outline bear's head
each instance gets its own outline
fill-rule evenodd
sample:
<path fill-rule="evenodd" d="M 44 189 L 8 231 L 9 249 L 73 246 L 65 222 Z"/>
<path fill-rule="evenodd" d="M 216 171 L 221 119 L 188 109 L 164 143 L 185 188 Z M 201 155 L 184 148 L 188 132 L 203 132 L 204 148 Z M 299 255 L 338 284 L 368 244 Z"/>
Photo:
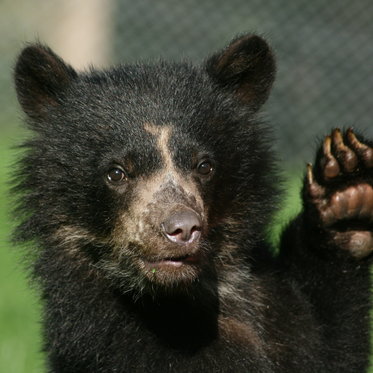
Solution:
<path fill-rule="evenodd" d="M 17 236 L 24 240 L 37 238 L 46 251 L 55 246 L 64 255 L 76 258 L 76 264 L 87 263 L 95 271 L 99 271 L 125 291 L 132 289 L 143 290 L 159 287 L 170 289 L 186 288 L 204 278 L 214 278 L 226 268 L 230 268 L 250 256 L 250 249 L 262 240 L 273 201 L 273 182 L 272 159 L 265 127 L 257 119 L 257 111 L 267 99 L 275 74 L 274 58 L 266 42 L 256 35 L 245 35 L 234 40 L 227 48 L 211 57 L 199 68 L 184 63 L 164 63 L 121 66 L 105 71 L 78 73 L 46 47 L 38 44 L 23 49 L 16 66 L 15 77 L 18 98 L 27 117 L 29 126 L 35 134 L 25 145 L 27 149 L 20 170 L 18 187 L 23 193 L 19 213 L 24 217 Z"/>

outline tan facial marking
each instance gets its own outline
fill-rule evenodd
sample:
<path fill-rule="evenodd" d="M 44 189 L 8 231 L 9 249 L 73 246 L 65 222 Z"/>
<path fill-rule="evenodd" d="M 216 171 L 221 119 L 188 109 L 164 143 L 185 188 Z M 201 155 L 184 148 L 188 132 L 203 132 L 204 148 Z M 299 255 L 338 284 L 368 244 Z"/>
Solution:
<path fill-rule="evenodd" d="M 168 181 L 172 181 L 174 185 L 182 188 L 188 195 L 192 195 L 196 198 L 198 203 L 203 207 L 203 203 L 195 184 L 192 180 L 179 173 L 176 169 L 169 150 L 169 146 L 172 130 L 171 126 L 157 126 L 152 124 L 146 123 L 143 128 L 151 134 L 156 137 L 158 148 L 163 160 L 163 168 L 156 174 L 146 181 L 146 186 L 145 184 L 142 193 L 143 198 L 149 201 L 148 196 L 149 198 L 148 192 L 154 193 L 159 189 L 160 185 L 164 184 Z"/>
<path fill-rule="evenodd" d="M 172 130 L 170 126 L 156 126 L 152 124 L 147 123 L 144 125 L 144 129 L 151 134 L 157 139 L 157 145 L 160 152 L 162 156 L 164 163 L 164 168 L 169 172 L 176 173 L 168 146 L 171 135 Z"/>
<path fill-rule="evenodd" d="M 82 259 L 84 255 L 81 249 L 82 242 L 87 243 L 93 242 L 97 242 L 101 244 L 108 244 L 106 239 L 97 237 L 88 231 L 82 228 L 69 225 L 63 225 L 54 232 L 54 238 L 57 242 L 64 250 L 64 252 L 73 257 L 78 257 Z"/>
<path fill-rule="evenodd" d="M 67 245 L 75 243 L 81 240 L 83 240 L 86 242 L 93 242 L 98 240 L 97 237 L 93 236 L 91 233 L 86 230 L 82 228 L 68 225 L 63 225 L 65 226 L 62 226 L 56 231 L 54 235 L 56 239 L 57 239 L 62 243 Z"/>
<path fill-rule="evenodd" d="M 206 214 L 202 198 L 193 178 L 189 175 L 183 175 L 177 170 L 173 162 L 169 145 L 172 133 L 172 126 L 157 126 L 153 124 L 145 123 L 144 130 L 154 137 L 154 141 L 162 159 L 162 164 L 160 169 L 156 172 L 148 176 L 137 179 L 137 184 L 133 192 L 134 198 L 129 208 L 120 215 L 113 233 L 112 238 L 114 245 L 119 248 L 124 247 L 131 242 L 154 247 L 155 248 L 163 242 L 157 241 L 162 220 L 169 213 L 179 206 L 185 206 L 197 209 L 203 220 Z"/>

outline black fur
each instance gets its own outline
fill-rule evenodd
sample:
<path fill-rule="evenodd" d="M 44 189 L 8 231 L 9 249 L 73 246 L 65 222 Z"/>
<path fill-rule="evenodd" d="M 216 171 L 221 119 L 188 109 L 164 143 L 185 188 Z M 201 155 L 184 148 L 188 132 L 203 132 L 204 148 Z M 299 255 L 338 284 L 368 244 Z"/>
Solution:
<path fill-rule="evenodd" d="M 16 64 L 15 79 L 19 100 L 28 117 L 28 126 L 36 134 L 24 145 L 25 152 L 16 181 L 20 204 L 16 211 L 21 221 L 15 235 L 18 241 L 35 241 L 33 273 L 39 283 L 44 307 L 45 350 L 48 356 L 49 372 L 68 373 L 149 372 L 354 373 L 367 371 L 369 354 L 369 319 L 370 297 L 369 258 L 355 259 L 349 252 L 341 250 L 321 225 L 317 213 L 310 211 L 306 193 L 304 210 L 283 233 L 279 257 L 272 257 L 265 242 L 265 234 L 279 197 L 277 177 L 268 128 L 257 119 L 256 112 L 267 98 L 275 75 L 274 58 L 267 44 L 260 37 L 248 35 L 238 38 L 199 68 L 183 63 L 140 64 L 78 74 L 49 49 L 37 43 L 24 49 Z M 203 216 L 198 244 L 173 245 L 160 233 L 162 218 L 180 206 Z M 159 267 L 146 270 L 138 264 L 143 256 L 153 262 L 184 255 L 198 262 L 183 264 L 182 270 Z M 143 189 L 154 187 L 155 175 L 167 175 L 174 173 L 178 181 L 163 178 L 145 209 L 140 209 Z M 107 174 L 114 167 L 124 168 L 125 181 L 116 184 L 108 181 Z M 207 159 L 213 166 L 208 176 L 198 173 L 198 164 Z M 162 136 L 167 136 L 167 154 L 162 153 Z M 363 179 L 372 184 L 371 169 Z M 340 180 L 336 188 L 342 188 L 345 182 Z"/>

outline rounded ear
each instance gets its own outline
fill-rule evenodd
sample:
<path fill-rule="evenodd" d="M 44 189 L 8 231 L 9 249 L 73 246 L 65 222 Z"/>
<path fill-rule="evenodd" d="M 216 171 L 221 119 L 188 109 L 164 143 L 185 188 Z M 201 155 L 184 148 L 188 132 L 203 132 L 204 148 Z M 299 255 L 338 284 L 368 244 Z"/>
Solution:
<path fill-rule="evenodd" d="M 74 69 L 68 65 L 51 50 L 47 47 L 39 44 L 35 44 L 27 47 L 21 52 L 16 64 L 14 77 L 18 99 L 22 107 L 26 114 L 33 118 L 39 118 L 44 116 L 51 105 L 55 106 L 59 105 L 62 91 L 78 76 Z"/>
<path fill-rule="evenodd" d="M 222 51 L 217 53 L 207 60 L 206 69 L 211 78 L 219 85 L 223 88 L 229 90 L 234 93 L 239 100 L 246 104 L 251 106 L 253 110 L 258 110 L 267 99 L 275 77 L 275 58 L 270 48 L 264 39 L 255 35 L 244 35 L 234 40 Z"/>

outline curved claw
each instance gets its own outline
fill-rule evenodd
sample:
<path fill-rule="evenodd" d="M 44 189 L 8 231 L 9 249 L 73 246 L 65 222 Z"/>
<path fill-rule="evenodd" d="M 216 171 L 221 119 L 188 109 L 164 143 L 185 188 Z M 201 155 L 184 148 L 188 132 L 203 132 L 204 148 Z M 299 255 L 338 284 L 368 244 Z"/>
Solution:
<path fill-rule="evenodd" d="M 311 185 L 312 184 L 314 179 L 313 174 L 312 164 L 310 163 L 308 163 L 307 166 L 307 180 L 309 185 Z"/>
<path fill-rule="evenodd" d="M 347 137 L 348 140 L 355 151 L 361 158 L 366 168 L 372 168 L 373 166 L 373 148 L 369 147 L 368 145 L 364 144 L 359 141 L 351 128 L 349 128 L 346 133 Z"/>
<path fill-rule="evenodd" d="M 323 175 L 326 180 L 329 180 L 335 178 L 340 172 L 340 168 L 338 163 L 336 159 L 332 154 L 331 147 L 332 142 L 332 138 L 330 136 L 326 136 L 324 140 L 323 147 L 323 151 L 324 155 L 322 159 L 321 160 L 321 167 L 323 170 Z"/>
<path fill-rule="evenodd" d="M 334 149 L 338 160 L 340 165 L 342 166 L 343 170 L 349 173 L 353 172 L 357 167 L 358 163 L 358 159 L 355 153 L 349 147 L 345 145 L 341 131 L 338 128 L 333 130 L 332 135 L 332 140 Z"/>
<path fill-rule="evenodd" d="M 318 199 L 316 198 L 321 198 L 324 196 L 325 192 L 325 188 L 324 188 L 317 183 L 314 177 L 312 164 L 308 163 L 307 166 L 307 172 L 306 176 L 308 185 L 308 189 L 311 196 L 312 197 Z"/>

